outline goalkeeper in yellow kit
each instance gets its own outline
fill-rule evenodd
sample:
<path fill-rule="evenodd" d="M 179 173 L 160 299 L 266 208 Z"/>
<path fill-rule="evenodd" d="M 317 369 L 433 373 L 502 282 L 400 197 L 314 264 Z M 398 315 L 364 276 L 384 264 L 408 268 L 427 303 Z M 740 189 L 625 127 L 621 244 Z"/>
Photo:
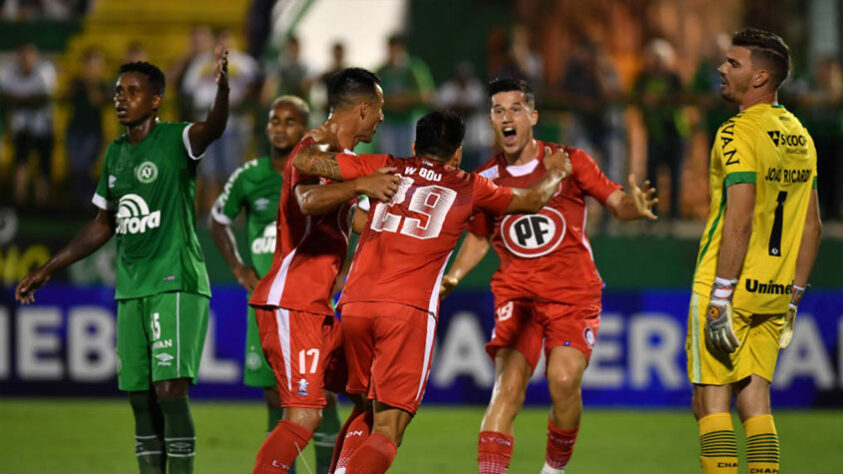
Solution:
<path fill-rule="evenodd" d="M 769 393 L 779 349 L 789 344 L 798 305 L 807 285 L 808 277 L 816 255 L 821 228 L 818 211 L 816 153 L 812 139 L 798 119 L 777 102 L 777 90 L 790 72 L 790 50 L 780 37 L 764 31 L 749 29 L 737 33 L 720 68 L 722 97 L 740 106 L 740 112 L 719 128 L 711 151 L 710 174 L 711 208 L 697 258 L 686 343 L 689 379 L 693 384 L 693 412 L 698 421 L 701 447 L 700 459 L 704 473 L 738 473 L 738 457 L 730 410 L 733 397 L 746 434 L 748 474 L 779 472 L 779 444 L 771 412 Z"/>

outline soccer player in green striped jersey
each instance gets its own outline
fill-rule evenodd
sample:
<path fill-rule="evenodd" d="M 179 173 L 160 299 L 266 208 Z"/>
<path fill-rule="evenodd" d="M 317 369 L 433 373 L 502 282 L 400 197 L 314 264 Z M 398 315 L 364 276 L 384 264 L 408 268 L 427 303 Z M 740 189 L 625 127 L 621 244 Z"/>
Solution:
<path fill-rule="evenodd" d="M 266 134 L 271 146 L 271 154 L 245 163 L 232 174 L 211 211 L 211 233 L 217 246 L 239 283 L 250 293 L 271 267 L 276 246 L 276 218 L 280 197 L 284 169 L 291 151 L 302 138 L 307 129 L 310 111 L 308 105 L 299 97 L 288 95 L 277 98 L 270 108 Z M 267 362 L 263 352 L 253 308 L 247 306 L 247 329 L 244 370 L 244 385 L 263 389 L 268 409 L 268 433 L 274 428 L 284 415 L 274 373 Z M 335 439 L 340 426 L 335 394 L 325 392 L 328 403 L 324 411 L 320 428 L 314 433 L 316 453 L 316 473 L 327 473 L 331 460 Z M 238 253 L 235 237 L 230 227 L 241 211 L 245 211 L 249 255 L 252 265 L 247 267 Z M 318 186 L 316 192 L 322 191 Z"/>
<path fill-rule="evenodd" d="M 187 397 L 189 386 L 196 382 L 208 321 L 210 290 L 204 259 L 196 234 L 194 201 L 197 167 L 206 148 L 224 132 L 228 114 L 227 52 L 218 46 L 216 68 L 218 87 L 214 104 L 205 122 L 189 123 L 159 122 L 157 115 L 164 98 L 165 78 L 160 69 L 144 61 L 121 65 L 113 97 L 118 120 L 127 131 L 108 146 L 100 181 L 92 202 L 100 209 L 95 218 L 48 262 L 22 279 L 16 290 L 16 298 L 24 304 L 34 302 L 34 292 L 48 281 L 51 274 L 89 255 L 117 235 L 117 340 L 119 388 L 128 392 L 135 419 L 136 453 L 141 473 L 192 473 L 195 450 L 195 431 Z"/>

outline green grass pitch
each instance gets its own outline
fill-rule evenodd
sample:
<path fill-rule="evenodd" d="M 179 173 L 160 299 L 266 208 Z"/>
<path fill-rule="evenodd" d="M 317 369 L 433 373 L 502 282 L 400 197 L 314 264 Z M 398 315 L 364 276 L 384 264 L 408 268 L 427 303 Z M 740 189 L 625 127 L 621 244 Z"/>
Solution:
<path fill-rule="evenodd" d="M 62 472 L 78 474 L 137 473 L 133 450 L 133 424 L 129 404 L 124 400 L 0 399 L 0 472 L 7 474 L 36 474 Z M 667 411 L 590 409 L 586 407 L 574 456 L 567 471 L 573 473 L 698 473 L 696 425 L 689 411 Z M 390 473 L 476 473 L 476 438 L 483 407 L 446 407 L 423 405 L 409 428 Z M 260 403 L 226 403 L 197 401 L 192 404 L 198 436 L 196 474 L 248 473 L 264 434 L 266 413 Z M 843 411 L 778 411 L 776 420 L 782 445 L 782 473 L 840 473 L 842 468 Z M 538 473 L 543 461 L 547 414 L 545 409 L 528 408 L 521 413 L 516 424 L 516 442 L 510 473 Z M 309 447 L 304 454 L 312 467 L 313 457 Z M 348 414 L 349 406 L 342 406 L 342 415 Z M 299 461 L 299 474 L 307 473 Z"/>

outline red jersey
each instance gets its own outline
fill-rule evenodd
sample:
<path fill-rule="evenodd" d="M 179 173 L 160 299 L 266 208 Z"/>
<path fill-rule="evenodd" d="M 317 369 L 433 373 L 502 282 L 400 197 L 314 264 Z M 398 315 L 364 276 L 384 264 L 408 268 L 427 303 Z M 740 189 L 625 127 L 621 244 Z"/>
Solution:
<path fill-rule="evenodd" d="M 401 179 L 398 190 L 389 203 L 373 201 L 366 227 L 357 246 L 349 276 L 339 305 L 355 302 L 389 302 L 405 304 L 436 314 L 438 310 L 440 283 L 449 258 L 472 214 L 479 209 L 493 215 L 504 213 L 512 198 L 512 189 L 499 187 L 486 178 L 422 157 L 400 159 L 387 155 L 337 155 L 340 170 L 345 180 L 367 175 L 384 166 L 397 167 L 396 173 Z"/>
<path fill-rule="evenodd" d="M 476 213 L 468 227 L 469 232 L 482 237 L 490 237 L 501 262 L 491 281 L 496 307 L 512 299 L 526 298 L 582 305 L 600 305 L 602 282 L 596 268 L 586 230 L 587 211 L 584 198 L 591 195 L 604 205 L 610 194 L 621 187 L 607 178 L 600 170 L 590 156 L 580 149 L 537 141 L 538 159 L 524 165 L 510 166 L 501 152 L 475 171 L 502 186 L 525 188 L 539 180 L 546 173 L 543 161 L 545 145 L 554 149 L 563 148 L 569 154 L 572 165 L 572 174 L 562 182 L 561 188 L 552 199 L 539 213 L 502 216 Z"/>
<path fill-rule="evenodd" d="M 308 216 L 303 214 L 293 191 L 298 184 L 315 184 L 320 182 L 320 178 L 303 174 L 292 166 L 292 161 L 301 148 L 314 142 L 308 137 L 300 142 L 292 151 L 286 163 L 276 224 L 277 228 L 276 246 L 272 266 L 268 273 L 261 279 L 250 300 L 250 304 L 256 306 L 273 306 L 321 314 L 333 314 L 330 302 L 333 285 L 346 257 L 350 224 L 349 218 L 353 200 L 325 214 Z"/>

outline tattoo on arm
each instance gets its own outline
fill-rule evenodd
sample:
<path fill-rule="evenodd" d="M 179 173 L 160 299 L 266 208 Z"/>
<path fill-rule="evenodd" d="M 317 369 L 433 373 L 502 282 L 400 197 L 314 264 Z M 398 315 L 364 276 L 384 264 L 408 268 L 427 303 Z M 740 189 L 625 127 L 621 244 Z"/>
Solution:
<path fill-rule="evenodd" d="M 299 171 L 306 174 L 314 175 L 336 180 L 342 180 L 342 177 L 337 159 L 337 154 L 333 152 L 324 152 L 320 151 L 314 147 L 310 146 L 300 151 L 297 155 L 294 164 Z"/>

